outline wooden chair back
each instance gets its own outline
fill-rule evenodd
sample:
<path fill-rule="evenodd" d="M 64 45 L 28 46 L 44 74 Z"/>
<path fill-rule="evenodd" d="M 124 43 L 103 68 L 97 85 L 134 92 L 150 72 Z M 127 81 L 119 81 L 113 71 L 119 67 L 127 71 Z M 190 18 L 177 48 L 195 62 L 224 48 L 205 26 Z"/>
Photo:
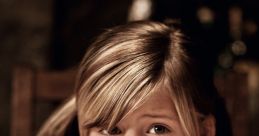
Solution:
<path fill-rule="evenodd" d="M 12 86 L 11 115 L 11 136 L 30 136 L 34 135 L 35 129 L 35 123 L 34 115 L 37 104 L 36 103 L 40 100 L 52 102 L 62 101 L 72 95 L 74 87 L 76 74 L 76 70 L 74 69 L 56 72 L 42 71 L 37 71 L 27 67 L 18 67 L 14 69 L 13 76 Z"/>
<path fill-rule="evenodd" d="M 233 136 L 245 136 L 249 135 L 249 128 L 248 130 L 249 122 L 249 111 L 248 107 L 249 103 L 249 97 L 248 82 L 248 78 L 246 73 L 242 73 L 233 71 L 229 72 L 227 72 L 224 74 L 214 77 L 215 85 L 221 95 L 225 100 L 226 107 L 228 111 L 230 118 L 233 132 Z"/>

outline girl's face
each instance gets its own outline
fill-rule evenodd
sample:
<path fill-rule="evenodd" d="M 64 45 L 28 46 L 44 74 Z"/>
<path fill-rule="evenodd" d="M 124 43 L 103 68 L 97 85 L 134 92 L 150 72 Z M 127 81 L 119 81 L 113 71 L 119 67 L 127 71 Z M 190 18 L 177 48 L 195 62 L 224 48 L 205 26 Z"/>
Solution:
<path fill-rule="evenodd" d="M 184 133 L 179 120 L 175 109 L 169 95 L 168 91 L 164 90 L 156 90 L 148 100 L 140 107 L 136 110 L 130 113 L 115 126 L 117 127 L 113 128 L 109 133 L 107 130 L 103 130 L 102 128 L 91 128 L 90 131 L 90 136 L 158 136 L 156 135 L 163 136 L 184 136 Z"/>

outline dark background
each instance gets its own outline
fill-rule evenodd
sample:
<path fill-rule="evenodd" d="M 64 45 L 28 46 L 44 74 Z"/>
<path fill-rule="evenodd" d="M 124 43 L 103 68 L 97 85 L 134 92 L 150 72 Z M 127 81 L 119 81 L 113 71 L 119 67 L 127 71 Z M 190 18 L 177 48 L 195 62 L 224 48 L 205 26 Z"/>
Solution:
<path fill-rule="evenodd" d="M 9 135 L 10 117 L 11 80 L 11 76 L 13 67 L 19 64 L 24 64 L 29 65 L 38 69 L 53 70 L 63 70 L 77 65 L 82 57 L 89 43 L 101 32 L 110 27 L 128 22 L 128 17 L 131 6 L 134 1 L 130 0 L 46 0 L 42 1 L 28 0 L 0 0 L 0 108 L 0 135 Z M 199 52 L 207 57 L 204 59 L 209 72 L 216 74 L 220 74 L 233 69 L 235 63 L 241 60 L 258 64 L 259 60 L 259 35 L 258 31 L 259 19 L 259 2 L 256 0 L 153 0 L 151 14 L 148 19 L 158 21 L 167 21 L 173 18 L 180 22 L 182 27 L 191 38 L 201 44 L 204 48 Z M 251 136 L 256 136 L 256 124 L 251 123 L 249 127 L 251 131 Z M 254 109 L 258 109 L 258 104 L 254 104 Z M 253 110 L 257 116 L 258 110 Z M 208 16 L 208 19 L 203 19 L 204 16 Z M 258 96 L 252 99 L 258 99 Z M 259 122 L 258 119 L 253 122 Z M 259 83 L 256 79 L 254 82 Z"/>

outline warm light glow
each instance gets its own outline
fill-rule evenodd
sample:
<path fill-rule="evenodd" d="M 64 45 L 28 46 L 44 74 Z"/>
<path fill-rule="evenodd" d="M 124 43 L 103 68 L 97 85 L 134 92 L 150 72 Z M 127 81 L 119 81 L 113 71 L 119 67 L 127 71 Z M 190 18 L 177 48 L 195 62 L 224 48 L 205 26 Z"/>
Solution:
<path fill-rule="evenodd" d="M 244 42 L 242 41 L 235 41 L 231 46 L 231 48 L 232 52 L 236 55 L 244 55 L 246 53 L 247 49 L 247 48 Z"/>
<path fill-rule="evenodd" d="M 220 55 L 218 59 L 219 65 L 224 68 L 230 68 L 232 66 L 233 62 L 233 56 L 232 58 L 231 54 L 227 53 L 224 53 Z"/>
<path fill-rule="evenodd" d="M 230 33 L 233 39 L 240 39 L 241 37 L 241 29 L 243 14 L 242 9 L 240 7 L 234 6 L 235 7 L 231 7 L 229 10 L 229 19 Z"/>
<path fill-rule="evenodd" d="M 255 21 L 249 20 L 248 20 L 244 22 L 244 29 L 246 34 L 248 35 L 252 35 L 256 34 L 256 33 L 258 29 L 258 27 Z"/>
<path fill-rule="evenodd" d="M 214 13 L 210 8 L 206 7 L 201 7 L 197 12 L 197 16 L 200 22 L 204 24 L 209 23 L 213 23 L 214 21 Z"/>
<path fill-rule="evenodd" d="M 129 13 L 129 17 L 128 20 L 131 21 L 141 20 L 145 20 L 149 18 L 151 14 L 151 10 L 152 4 L 151 0 L 134 0 L 131 8 Z"/>

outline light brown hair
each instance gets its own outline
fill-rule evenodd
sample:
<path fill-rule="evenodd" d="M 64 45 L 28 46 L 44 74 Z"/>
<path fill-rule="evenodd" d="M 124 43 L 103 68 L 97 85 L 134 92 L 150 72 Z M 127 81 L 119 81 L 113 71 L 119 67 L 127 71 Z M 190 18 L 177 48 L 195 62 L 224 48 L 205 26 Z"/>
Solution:
<path fill-rule="evenodd" d="M 39 135 L 63 135 L 66 128 L 69 122 L 74 116 L 78 116 L 80 135 L 88 136 L 88 129 L 92 127 L 101 127 L 111 129 L 131 111 L 136 109 L 152 94 L 155 87 L 163 87 L 169 90 L 173 103 L 175 107 L 181 124 L 184 130 L 186 136 L 199 136 L 199 121 L 198 114 L 206 115 L 211 114 L 213 109 L 207 107 L 213 107 L 213 100 L 207 99 L 203 93 L 207 88 L 203 88 L 198 75 L 195 71 L 195 66 L 188 52 L 189 43 L 179 29 L 175 28 L 169 27 L 161 23 L 145 21 L 143 22 L 135 22 L 113 28 L 108 30 L 99 36 L 93 44 L 88 49 L 85 56 L 82 61 L 80 66 L 76 88 L 76 95 L 51 117 L 41 130 Z"/>

